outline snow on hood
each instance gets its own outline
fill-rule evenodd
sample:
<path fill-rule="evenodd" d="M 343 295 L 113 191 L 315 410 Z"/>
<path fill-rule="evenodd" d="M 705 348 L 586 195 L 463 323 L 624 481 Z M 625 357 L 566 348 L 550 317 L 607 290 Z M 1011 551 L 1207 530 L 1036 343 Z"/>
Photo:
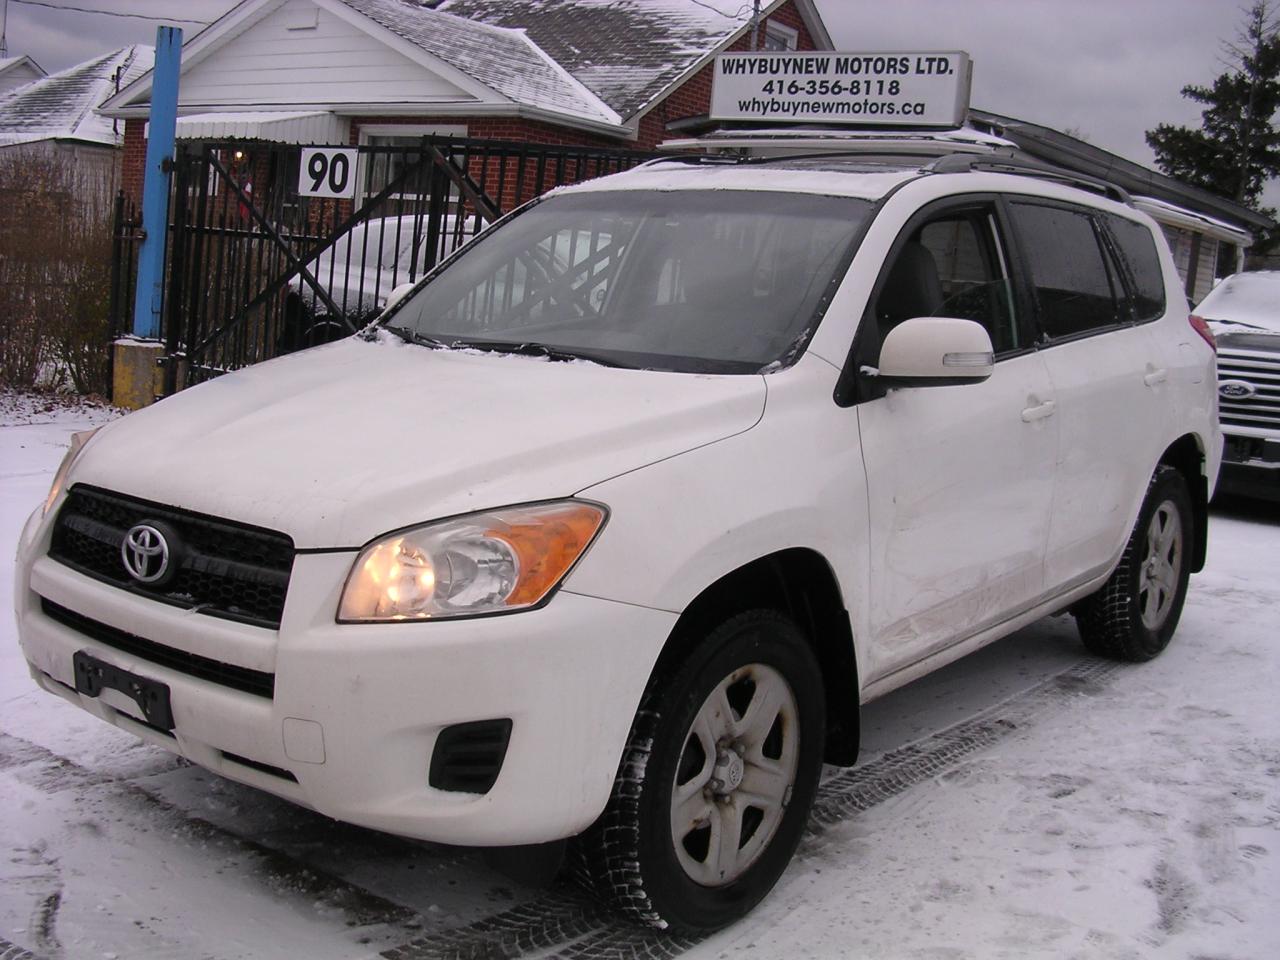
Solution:
<path fill-rule="evenodd" d="M 82 454 L 70 479 L 152 501 L 283 531 L 301 548 L 356 547 L 387 531 L 429 520 L 514 503 L 564 497 L 616 475 L 752 428 L 763 413 L 766 391 L 762 376 L 709 376 L 630 370 L 506 355 L 438 351 L 414 345 L 351 339 L 232 373 L 178 394 L 106 426 Z"/>
<path fill-rule="evenodd" d="M 1242 326 L 1280 334 L 1280 271 L 1257 271 L 1232 275 L 1221 281 L 1195 308 L 1195 313 L 1211 323 L 1216 332 L 1229 332 L 1233 326 L 1238 331 Z"/>

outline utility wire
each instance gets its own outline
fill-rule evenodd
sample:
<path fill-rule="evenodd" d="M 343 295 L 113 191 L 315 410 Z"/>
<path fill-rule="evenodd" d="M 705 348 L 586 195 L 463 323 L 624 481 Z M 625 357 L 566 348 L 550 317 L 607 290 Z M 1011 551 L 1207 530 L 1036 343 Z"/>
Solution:
<path fill-rule="evenodd" d="M 74 6 L 55 3 L 44 0 L 12 0 L 13 3 L 43 7 L 60 11 L 77 12 L 124 18 L 142 19 L 150 21 L 184 23 L 207 25 L 209 21 L 167 17 L 160 17 L 136 13 L 122 12 Z"/>

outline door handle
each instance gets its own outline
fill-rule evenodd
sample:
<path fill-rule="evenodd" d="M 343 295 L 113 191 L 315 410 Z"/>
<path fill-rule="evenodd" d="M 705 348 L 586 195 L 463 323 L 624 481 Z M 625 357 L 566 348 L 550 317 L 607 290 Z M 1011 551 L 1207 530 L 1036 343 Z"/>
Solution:
<path fill-rule="evenodd" d="M 1025 422 L 1031 422 L 1049 417 L 1055 412 L 1056 405 L 1054 401 L 1050 400 L 1024 409 L 1021 414 L 1021 419 Z"/>
<path fill-rule="evenodd" d="M 1167 368 L 1154 369 L 1148 365 L 1148 371 L 1143 379 L 1145 385 L 1152 387 L 1167 380 L 1168 374 Z"/>

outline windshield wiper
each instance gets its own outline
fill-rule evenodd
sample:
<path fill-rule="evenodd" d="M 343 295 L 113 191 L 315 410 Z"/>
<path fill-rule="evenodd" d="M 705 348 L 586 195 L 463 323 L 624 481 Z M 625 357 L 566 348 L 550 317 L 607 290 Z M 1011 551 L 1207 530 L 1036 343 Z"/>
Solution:
<path fill-rule="evenodd" d="M 433 349 L 450 349 L 455 345 L 420 333 L 413 330 L 392 325 L 386 325 L 381 328 L 389 331 L 407 342 L 424 346 Z"/>
<path fill-rule="evenodd" d="M 538 342 L 472 340 L 459 338 L 449 341 L 447 345 L 454 349 L 472 349 L 489 352 L 504 353 L 545 358 L 554 361 L 563 361 L 584 360 L 609 367 L 624 368 L 629 366 L 607 355 L 591 351 L 556 347 Z"/>

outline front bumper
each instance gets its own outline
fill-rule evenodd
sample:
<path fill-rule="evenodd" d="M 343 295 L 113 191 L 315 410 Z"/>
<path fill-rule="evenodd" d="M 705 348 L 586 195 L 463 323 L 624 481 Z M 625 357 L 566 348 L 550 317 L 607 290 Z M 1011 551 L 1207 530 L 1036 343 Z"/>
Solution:
<path fill-rule="evenodd" d="M 1261 499 L 1280 500 L 1280 439 L 1229 435 L 1225 439 L 1224 451 L 1216 491 L 1220 493 L 1232 494 Z"/>
<path fill-rule="evenodd" d="M 562 591 L 543 609 L 469 620 L 361 625 L 335 624 L 334 613 L 354 552 L 298 554 L 279 631 L 230 622 L 165 605 L 98 582 L 46 557 L 47 533 L 34 518 L 24 535 L 15 584 L 19 638 L 34 677 L 42 687 L 119 727 L 223 775 L 264 789 L 343 821 L 421 839 L 468 845 L 514 845 L 544 842 L 576 834 L 592 822 L 607 801 L 634 713 L 676 615 Z M 513 721 L 509 745 L 493 789 L 482 795 L 432 789 L 427 778 L 436 738 L 447 725 L 504 718 Z M 270 697 L 245 692 L 107 645 L 46 615 L 40 598 L 106 626 L 193 655 L 275 675 Z M 147 725 L 133 701 L 111 689 L 94 698 L 77 692 L 72 660 L 81 651 L 118 669 L 168 686 L 174 723 L 172 735 Z"/>

